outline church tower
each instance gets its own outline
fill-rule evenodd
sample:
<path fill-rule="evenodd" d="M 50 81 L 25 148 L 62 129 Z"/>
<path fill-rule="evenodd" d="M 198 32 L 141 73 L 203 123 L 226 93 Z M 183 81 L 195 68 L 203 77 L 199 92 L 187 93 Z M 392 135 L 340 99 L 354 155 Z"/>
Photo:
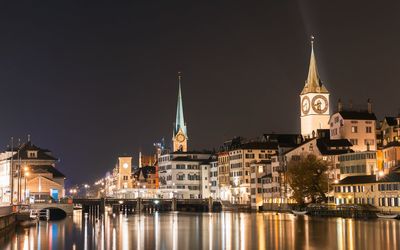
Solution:
<path fill-rule="evenodd" d="M 183 106 L 181 88 L 181 82 L 182 76 L 180 72 L 178 74 L 178 97 L 177 106 L 176 117 L 176 121 L 174 125 L 172 141 L 173 147 L 173 151 L 179 151 L 186 152 L 187 150 L 187 140 L 188 142 L 186 123 L 185 125 L 183 110 Z"/>
<path fill-rule="evenodd" d="M 329 92 L 323 84 L 319 77 L 316 60 L 313 47 L 314 43 L 314 37 L 311 37 L 311 55 L 309 67 L 308 76 L 303 89 L 300 95 L 301 128 L 301 133 L 304 138 L 314 138 L 317 134 L 317 129 L 329 129 L 330 110 L 329 107 Z"/>

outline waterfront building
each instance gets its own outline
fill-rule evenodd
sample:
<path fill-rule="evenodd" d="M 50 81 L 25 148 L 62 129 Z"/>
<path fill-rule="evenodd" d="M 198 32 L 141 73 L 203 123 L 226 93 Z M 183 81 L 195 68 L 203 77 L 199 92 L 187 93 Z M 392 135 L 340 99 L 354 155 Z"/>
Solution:
<path fill-rule="evenodd" d="M 369 175 L 349 176 L 341 180 L 336 184 L 334 184 L 335 198 L 335 205 L 348 204 L 370 204 L 382 211 L 400 212 L 400 174 L 397 172 L 391 172 L 384 176 L 380 177 L 376 175 Z"/>
<path fill-rule="evenodd" d="M 387 173 L 392 169 L 398 166 L 400 166 L 400 141 L 393 141 L 389 143 L 388 143 L 384 146 L 382 150 L 383 160 L 383 170 L 386 174 Z"/>
<path fill-rule="evenodd" d="M 300 95 L 300 105 L 301 133 L 304 138 L 311 138 L 315 137 L 318 129 L 329 129 L 330 108 L 329 93 L 325 86 L 322 82 L 319 76 L 317 68 L 317 64 L 314 51 L 314 43 L 312 39 L 311 44 L 311 54 L 308 75 L 303 89 Z"/>
<path fill-rule="evenodd" d="M 0 154 L 1 203 L 21 203 L 36 202 L 52 200 L 57 200 L 65 196 L 64 183 L 65 177 L 56 167 L 58 159 L 53 156 L 51 151 L 46 149 L 41 148 L 35 145 L 28 139 L 28 141 L 16 147 L 8 149 Z M 11 185 L 13 192 L 13 200 L 11 200 Z"/>
<path fill-rule="evenodd" d="M 220 194 L 219 177 L 219 173 L 217 156 L 215 156 L 216 159 L 212 161 L 210 161 L 209 181 L 210 190 L 210 194 L 213 199 L 220 199 Z"/>
<path fill-rule="evenodd" d="M 251 200 L 251 208 L 254 210 L 258 210 L 260 206 L 262 206 L 264 202 L 264 196 L 262 180 L 267 176 L 270 176 L 272 172 L 271 169 L 271 160 L 262 160 L 260 161 L 251 163 L 250 165 L 251 171 L 250 190 Z"/>
<path fill-rule="evenodd" d="M 256 141 L 252 142 L 246 142 L 234 147 L 229 150 L 229 164 L 230 172 L 231 194 L 231 203 L 250 203 L 250 178 L 251 180 L 250 171 L 250 164 L 253 163 L 264 160 L 268 160 L 271 159 L 271 156 L 277 153 L 277 146 L 275 143 L 265 142 L 259 142 Z"/>
<path fill-rule="evenodd" d="M 208 152 L 187 152 L 178 151 L 171 153 L 166 153 L 161 155 L 158 160 L 159 168 L 159 174 L 160 192 L 163 198 L 170 198 L 174 197 L 187 199 L 192 198 L 208 198 L 203 195 L 209 193 L 209 191 L 205 191 L 205 181 L 207 181 L 207 187 L 208 185 L 208 181 L 210 165 L 210 161 L 212 160 L 212 153 Z"/>
<path fill-rule="evenodd" d="M 381 128 L 382 140 L 382 146 L 386 146 L 388 144 L 392 142 L 400 141 L 400 115 L 399 113 L 398 117 L 385 117 L 382 122 Z"/>
<path fill-rule="evenodd" d="M 353 144 L 352 149 L 355 151 L 377 151 L 376 132 L 376 117 L 372 110 L 372 103 L 368 98 L 368 106 L 367 110 L 355 110 L 351 107 L 348 109 L 344 109 L 340 100 L 338 106 L 338 111 L 332 115 L 329 121 L 330 127 L 330 133 L 331 139 L 347 139 Z"/>
<path fill-rule="evenodd" d="M 338 157 L 338 161 L 340 162 L 340 180 L 341 180 L 349 176 L 370 175 L 378 175 L 379 171 L 377 161 L 377 153 L 374 151 L 365 151 L 363 152 L 355 152 L 343 154 Z"/>
<path fill-rule="evenodd" d="M 223 151 L 217 153 L 218 159 L 217 167 L 218 171 L 217 174 L 217 178 L 219 193 L 219 199 L 229 201 L 231 198 L 231 194 L 230 187 L 231 189 L 230 176 L 229 151 L 227 151 L 223 150 Z"/>

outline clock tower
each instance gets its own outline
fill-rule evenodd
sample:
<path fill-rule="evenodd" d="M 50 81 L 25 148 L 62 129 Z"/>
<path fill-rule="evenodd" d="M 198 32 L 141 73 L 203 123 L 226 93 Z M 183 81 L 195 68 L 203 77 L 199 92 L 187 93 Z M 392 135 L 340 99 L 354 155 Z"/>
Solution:
<path fill-rule="evenodd" d="M 172 140 L 173 151 L 179 151 L 186 152 L 187 150 L 187 140 L 188 142 L 186 123 L 185 125 L 183 110 L 183 106 L 181 88 L 181 82 L 182 76 L 180 72 L 178 74 L 178 97 L 177 106 L 176 117 L 176 121 L 174 125 Z"/>
<path fill-rule="evenodd" d="M 315 38 L 311 37 L 311 55 L 308 76 L 303 89 L 300 95 L 301 133 L 304 138 L 314 138 L 317 134 L 317 129 L 329 129 L 330 110 L 329 107 L 330 104 L 329 99 L 329 92 L 323 84 L 319 77 L 313 46 Z"/>

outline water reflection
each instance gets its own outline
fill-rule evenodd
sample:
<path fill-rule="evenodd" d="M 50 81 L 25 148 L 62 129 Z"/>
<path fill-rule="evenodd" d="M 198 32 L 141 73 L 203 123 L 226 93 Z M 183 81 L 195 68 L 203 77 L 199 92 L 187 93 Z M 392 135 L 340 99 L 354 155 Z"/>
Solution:
<path fill-rule="evenodd" d="M 396 249 L 400 249 L 398 237 L 400 230 L 400 220 L 371 220 L 367 221 L 337 218 L 316 218 L 304 216 L 295 216 L 288 214 L 262 213 L 158 213 L 147 215 L 125 215 L 109 216 L 99 219 L 84 216 L 76 210 L 74 216 L 61 221 L 53 222 L 41 222 L 36 226 L 28 228 L 17 228 L 15 233 L 3 234 L 0 238 L 0 249 L 124 249 L 251 249 Z"/>

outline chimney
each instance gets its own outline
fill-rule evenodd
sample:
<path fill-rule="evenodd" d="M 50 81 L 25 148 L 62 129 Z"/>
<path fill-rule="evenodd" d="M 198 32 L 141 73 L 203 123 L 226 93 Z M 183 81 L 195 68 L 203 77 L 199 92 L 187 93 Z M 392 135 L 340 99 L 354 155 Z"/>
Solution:
<path fill-rule="evenodd" d="M 372 102 L 370 98 L 369 97 L 367 101 L 368 109 L 368 113 L 372 113 Z"/>
<path fill-rule="evenodd" d="M 341 99 L 339 99 L 337 105 L 338 112 L 341 112 L 343 108 L 342 104 Z"/>

